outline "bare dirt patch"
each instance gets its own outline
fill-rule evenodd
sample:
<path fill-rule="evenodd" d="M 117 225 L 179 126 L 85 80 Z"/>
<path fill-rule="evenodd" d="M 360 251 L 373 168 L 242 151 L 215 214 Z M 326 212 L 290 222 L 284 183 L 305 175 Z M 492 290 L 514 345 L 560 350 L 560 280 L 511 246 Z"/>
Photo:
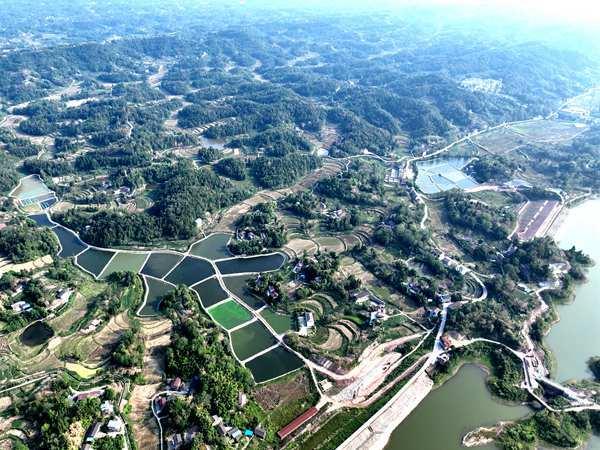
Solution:
<path fill-rule="evenodd" d="M 304 398 L 310 394 L 309 381 L 305 372 L 301 372 L 294 377 L 281 382 L 276 382 L 261 386 L 255 389 L 254 396 L 262 408 L 269 411 L 275 409 L 284 404 L 293 402 Z"/>
<path fill-rule="evenodd" d="M 343 342 L 343 338 L 339 331 L 330 327 L 328 330 L 328 337 L 326 341 L 322 344 L 317 347 L 322 350 L 331 351 L 335 351 L 342 347 Z"/>
<path fill-rule="evenodd" d="M 130 416 L 132 423 L 133 433 L 137 444 L 140 449 L 159 448 L 159 430 L 155 419 L 152 414 L 150 407 L 150 403 L 153 396 L 160 389 L 160 383 L 146 385 L 137 385 L 133 388 L 130 400 L 131 410 Z"/>

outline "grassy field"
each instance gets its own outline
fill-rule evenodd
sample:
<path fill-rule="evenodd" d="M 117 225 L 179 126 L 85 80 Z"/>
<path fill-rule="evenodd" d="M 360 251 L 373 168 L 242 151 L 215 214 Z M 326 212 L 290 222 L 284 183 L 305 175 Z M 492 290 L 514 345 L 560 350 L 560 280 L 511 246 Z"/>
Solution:
<path fill-rule="evenodd" d="M 249 321 L 252 317 L 251 313 L 236 302 L 232 300 L 229 300 L 210 309 L 209 313 L 214 320 L 226 329 L 230 329 L 243 323 Z"/>
<path fill-rule="evenodd" d="M 76 374 L 81 378 L 85 379 L 92 378 L 98 371 L 98 369 L 91 369 L 79 364 L 67 362 L 65 366 L 66 369 Z"/>
<path fill-rule="evenodd" d="M 582 127 L 575 123 L 549 120 L 540 120 L 536 121 L 531 121 L 510 126 L 515 130 L 526 135 L 533 140 L 546 142 L 549 141 L 560 141 L 567 140 L 584 131 L 587 127 L 585 126 Z"/>

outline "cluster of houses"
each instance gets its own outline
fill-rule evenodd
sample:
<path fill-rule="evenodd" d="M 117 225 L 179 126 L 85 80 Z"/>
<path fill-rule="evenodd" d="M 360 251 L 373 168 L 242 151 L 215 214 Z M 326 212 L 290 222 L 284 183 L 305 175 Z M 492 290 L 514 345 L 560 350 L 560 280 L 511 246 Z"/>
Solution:
<path fill-rule="evenodd" d="M 253 429 L 246 428 L 243 431 L 237 427 L 228 425 L 224 423 L 223 419 L 219 416 L 213 414 L 212 419 L 213 419 L 212 426 L 216 428 L 219 435 L 229 438 L 236 442 L 240 441 L 244 437 L 251 438 L 255 436 L 261 439 L 264 439 L 266 435 L 266 430 L 260 426 L 258 426 Z"/>
<path fill-rule="evenodd" d="M 58 289 L 55 293 L 54 297 L 46 302 L 47 310 L 54 311 L 67 303 L 74 290 L 69 289 Z M 20 300 L 11 304 L 10 307 L 14 313 L 21 314 L 29 311 L 32 309 L 32 305 L 28 301 Z M 22 292 L 24 287 L 23 283 L 18 283 L 10 295 L 11 297 L 15 297 Z M 45 290 L 50 291 L 57 288 L 55 286 L 45 286 Z M 9 297 L 5 294 L 3 300 L 5 300 Z"/>
<path fill-rule="evenodd" d="M 351 298 L 354 300 L 355 304 L 368 306 L 369 310 L 369 324 L 373 325 L 385 319 L 386 315 L 385 306 L 385 302 L 365 289 L 359 289 L 351 292 Z"/>
<path fill-rule="evenodd" d="M 219 435 L 229 438 L 236 442 L 240 441 L 243 437 L 251 438 L 255 436 L 261 439 L 265 439 L 266 433 L 264 428 L 258 426 L 253 429 L 247 428 L 242 430 L 237 427 L 228 425 L 224 422 L 223 418 L 217 415 L 212 415 L 212 425 L 217 431 Z M 197 435 L 197 429 L 193 428 L 184 432 L 171 435 L 166 438 L 167 446 L 168 450 L 177 450 L 183 446 L 191 443 Z M 190 392 L 191 386 L 187 386 L 179 376 L 170 381 L 169 386 L 170 393 L 177 392 L 181 392 L 185 393 Z M 168 404 L 168 396 L 160 396 L 155 399 L 154 408 L 159 416 L 166 408 Z M 238 406 L 241 408 L 247 404 L 248 400 L 247 395 L 243 392 L 238 392 Z"/>
<path fill-rule="evenodd" d="M 121 417 L 115 414 L 114 404 L 110 400 L 106 400 L 100 404 L 100 409 L 103 419 L 92 424 L 87 431 L 83 445 L 81 450 L 91 450 L 95 441 L 105 436 L 112 437 L 125 434 L 125 425 Z M 90 398 L 98 398 L 104 395 L 104 389 L 100 389 L 91 391 L 81 392 L 76 394 L 71 397 L 72 402 L 78 402 Z"/>

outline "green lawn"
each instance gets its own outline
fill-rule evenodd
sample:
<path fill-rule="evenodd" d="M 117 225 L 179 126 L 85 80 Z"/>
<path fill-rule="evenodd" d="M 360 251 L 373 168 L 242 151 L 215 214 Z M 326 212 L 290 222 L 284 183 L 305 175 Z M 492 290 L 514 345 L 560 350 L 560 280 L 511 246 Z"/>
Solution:
<path fill-rule="evenodd" d="M 233 300 L 229 300 L 213 308 L 209 309 L 209 313 L 214 320 L 226 329 L 230 329 L 243 323 L 248 321 L 252 318 L 252 314 L 246 309 Z"/>

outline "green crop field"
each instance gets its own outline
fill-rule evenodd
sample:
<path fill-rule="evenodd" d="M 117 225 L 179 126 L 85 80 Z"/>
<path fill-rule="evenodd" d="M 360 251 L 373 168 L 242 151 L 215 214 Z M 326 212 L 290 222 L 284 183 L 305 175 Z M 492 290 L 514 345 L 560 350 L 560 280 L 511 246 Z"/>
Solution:
<path fill-rule="evenodd" d="M 210 309 L 209 313 L 214 320 L 226 329 L 230 329 L 243 323 L 248 321 L 252 318 L 252 314 L 246 309 L 233 300 L 229 300 Z"/>

